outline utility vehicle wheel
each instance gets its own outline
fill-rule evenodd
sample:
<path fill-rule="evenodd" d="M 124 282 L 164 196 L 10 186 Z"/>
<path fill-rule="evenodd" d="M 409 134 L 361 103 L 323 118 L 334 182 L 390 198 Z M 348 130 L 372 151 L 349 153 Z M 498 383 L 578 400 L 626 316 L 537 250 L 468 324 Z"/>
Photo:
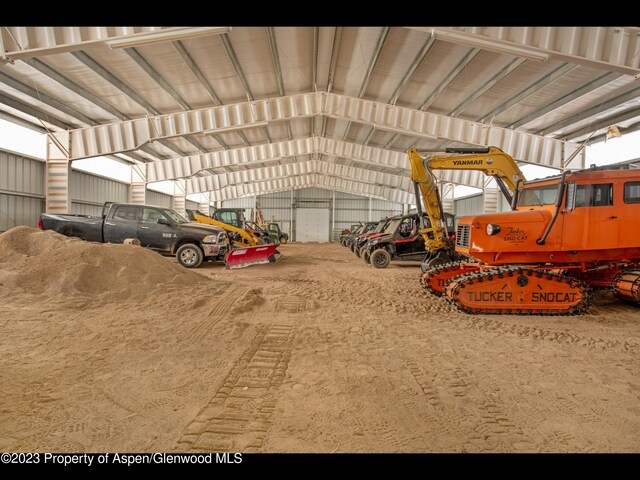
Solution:
<path fill-rule="evenodd" d="M 288 240 L 287 237 L 284 236 L 284 235 L 279 238 L 279 242 L 282 244 L 286 244 Z"/>
<path fill-rule="evenodd" d="M 361 251 L 362 249 L 356 247 L 354 252 L 358 258 L 361 258 L 362 256 L 362 251 Z"/>
<path fill-rule="evenodd" d="M 391 260 L 391 256 L 388 251 L 383 248 L 380 248 L 371 253 L 370 257 L 370 261 L 373 266 L 380 269 L 385 268 L 388 266 Z"/>
<path fill-rule="evenodd" d="M 367 249 L 363 249 L 362 256 L 363 259 L 366 264 L 371 264 L 371 262 L 370 258 L 371 254 L 369 250 Z"/>

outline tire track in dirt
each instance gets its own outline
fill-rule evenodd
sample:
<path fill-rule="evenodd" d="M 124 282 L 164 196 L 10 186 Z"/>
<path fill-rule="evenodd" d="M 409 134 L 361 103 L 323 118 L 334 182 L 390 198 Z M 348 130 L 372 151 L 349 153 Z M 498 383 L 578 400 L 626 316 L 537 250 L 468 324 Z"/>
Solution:
<path fill-rule="evenodd" d="M 189 342 L 199 342 L 203 340 L 213 331 L 213 327 L 222 320 L 226 318 L 228 313 L 232 308 L 236 302 L 249 292 L 250 288 L 233 288 L 222 295 L 216 303 L 209 311 L 204 321 L 202 321 L 193 326 L 189 332 Z"/>
<path fill-rule="evenodd" d="M 433 438 L 442 443 L 440 448 L 470 452 L 504 452 L 513 450 L 512 444 L 516 443 L 531 452 L 536 449 L 535 443 L 528 436 L 505 412 L 491 393 L 487 392 L 484 383 L 484 376 L 475 374 L 456 361 L 455 353 L 438 351 L 436 345 L 428 339 L 419 339 L 426 347 L 416 355 L 404 358 L 404 365 L 416 382 L 433 410 L 424 412 L 430 417 L 426 429 Z M 484 372 L 490 367 L 482 364 L 474 364 L 479 371 Z M 455 444 L 449 442 L 454 438 L 458 439 Z"/>
<path fill-rule="evenodd" d="M 279 394 L 291 356 L 295 334 L 295 326 L 287 324 L 275 324 L 270 326 L 259 325 L 255 339 L 235 364 L 212 399 L 188 425 L 176 448 L 181 451 L 257 452 L 263 450 Z"/>
<path fill-rule="evenodd" d="M 561 331 L 549 328 L 512 324 L 500 317 L 486 317 L 460 314 L 447 300 L 425 294 L 415 281 L 410 282 L 405 278 L 395 278 L 391 275 L 384 291 L 377 283 L 367 281 L 366 276 L 333 279 L 323 283 L 323 289 L 314 289 L 308 294 L 321 301 L 335 301 L 337 297 L 342 302 L 362 307 L 389 310 L 399 314 L 414 314 L 419 317 L 427 313 L 430 322 L 435 322 L 448 326 L 497 333 L 540 341 L 545 341 L 568 345 L 575 345 L 583 348 L 605 350 L 612 349 L 620 351 L 636 352 L 639 346 L 639 342 L 629 339 L 620 339 L 586 336 L 576 332 Z M 621 308 L 619 304 L 607 298 L 602 298 L 603 305 L 594 305 L 592 309 L 599 312 L 604 311 L 613 314 Z M 390 301 L 388 294 L 391 292 L 396 293 Z M 382 275 L 392 272 L 375 272 Z M 416 292 L 415 296 L 409 294 Z"/>
<path fill-rule="evenodd" d="M 518 451 L 534 451 L 538 449 L 535 445 L 515 422 L 510 417 L 500 405 L 493 395 L 487 394 L 485 399 L 478 405 L 479 413 L 479 419 L 474 422 L 473 430 L 475 434 L 471 435 L 463 445 L 464 451 L 477 452 L 508 452 L 514 450 L 514 444 L 519 444 Z M 528 448 L 521 446 L 528 445 Z"/>

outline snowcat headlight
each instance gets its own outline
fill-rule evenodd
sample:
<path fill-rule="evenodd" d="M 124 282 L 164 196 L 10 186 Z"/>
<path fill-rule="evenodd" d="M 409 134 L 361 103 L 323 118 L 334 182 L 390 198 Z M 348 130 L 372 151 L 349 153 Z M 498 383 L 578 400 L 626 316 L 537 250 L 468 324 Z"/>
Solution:
<path fill-rule="evenodd" d="M 488 224 L 486 228 L 486 232 L 488 236 L 492 236 L 498 234 L 500 231 L 501 230 L 499 225 L 495 224 Z"/>

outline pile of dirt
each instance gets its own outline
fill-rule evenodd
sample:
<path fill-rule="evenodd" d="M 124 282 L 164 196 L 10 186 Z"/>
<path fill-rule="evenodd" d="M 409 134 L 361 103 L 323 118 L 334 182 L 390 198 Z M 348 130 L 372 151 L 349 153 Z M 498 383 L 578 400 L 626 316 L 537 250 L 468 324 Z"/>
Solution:
<path fill-rule="evenodd" d="M 20 225 L 0 235 L 0 292 L 9 293 L 18 290 L 31 294 L 59 298 L 82 294 L 118 300 L 137 298 L 159 293 L 158 288 L 171 285 L 194 286 L 204 283 L 205 278 L 150 250 L 134 245 L 100 244 L 67 237 L 51 231 L 42 231 Z"/>

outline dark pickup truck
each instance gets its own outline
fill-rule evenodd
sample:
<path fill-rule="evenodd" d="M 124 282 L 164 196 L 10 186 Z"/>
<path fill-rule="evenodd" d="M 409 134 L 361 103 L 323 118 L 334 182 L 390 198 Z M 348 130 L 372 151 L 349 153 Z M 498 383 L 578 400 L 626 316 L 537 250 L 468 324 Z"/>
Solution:
<path fill-rule="evenodd" d="M 211 261 L 224 260 L 229 250 L 229 242 L 226 232 L 221 228 L 188 221 L 172 209 L 154 206 L 106 202 L 103 207 L 102 216 L 96 216 L 61 214 L 41 214 L 38 227 L 43 230 L 53 230 L 64 235 L 102 243 L 122 243 L 127 239 L 138 239 L 141 245 L 165 255 L 175 255 L 178 263 L 187 268 L 197 268 L 204 259 Z"/>

